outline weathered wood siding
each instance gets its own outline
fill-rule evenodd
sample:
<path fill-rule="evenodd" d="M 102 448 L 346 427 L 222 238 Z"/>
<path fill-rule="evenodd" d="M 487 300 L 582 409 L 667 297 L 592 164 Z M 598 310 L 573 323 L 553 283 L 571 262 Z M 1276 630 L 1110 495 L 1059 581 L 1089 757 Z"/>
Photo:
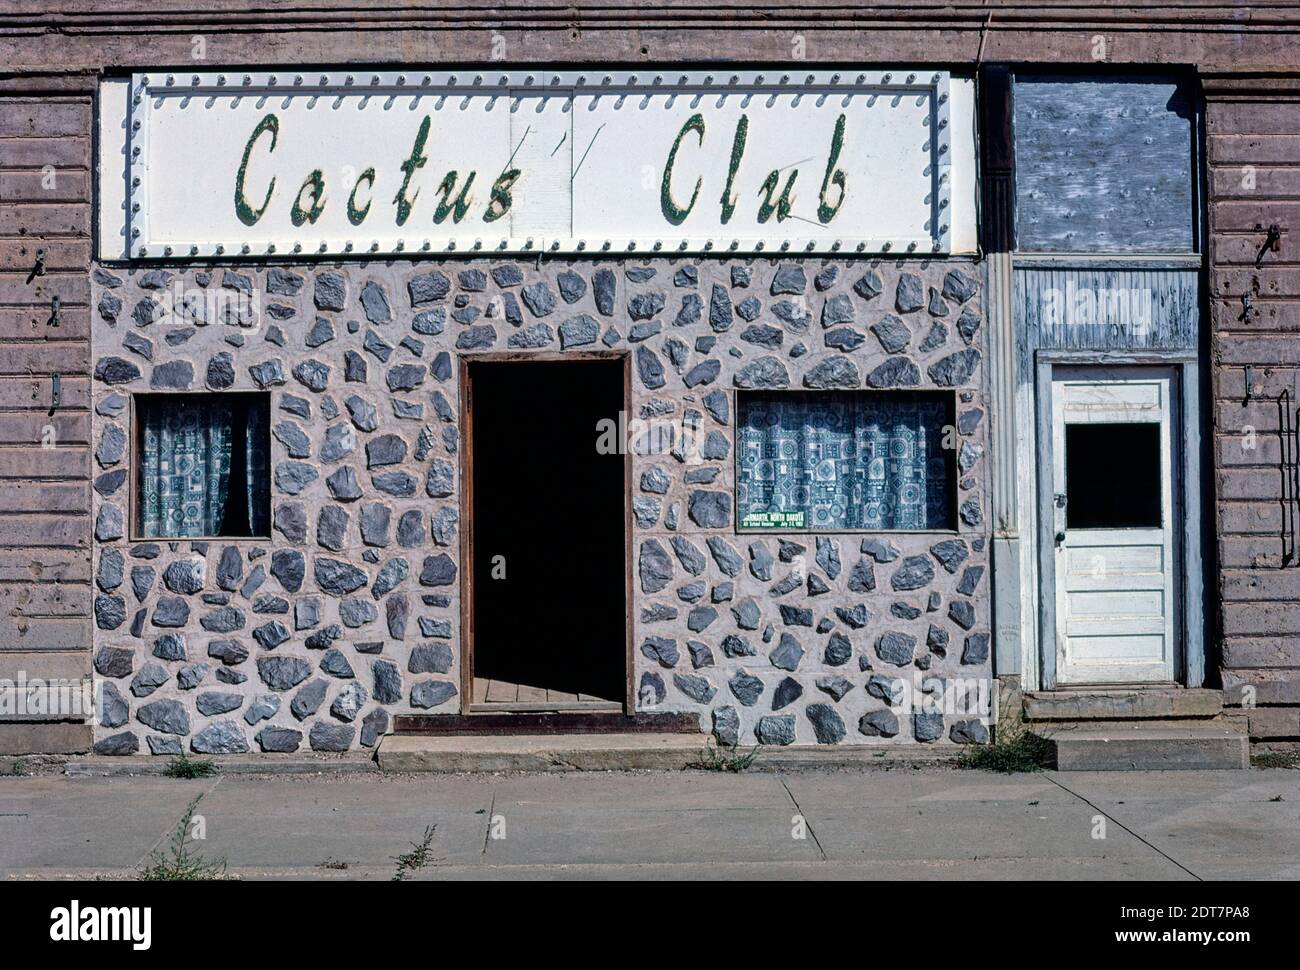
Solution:
<path fill-rule="evenodd" d="M 1249 4 L 1220 0 L 1177 3 L 1167 0 L 1097 0 L 1069 3 L 1054 0 L 896 0 L 867 4 L 820 0 L 694 0 L 656 5 L 623 0 L 509 0 L 505 2 L 415 3 L 390 0 L 327 0 L 291 5 L 215 0 L 200 5 L 188 0 L 9 0 L 0 10 L 0 64 L 13 71 L 95 72 L 106 67 L 190 65 L 196 62 L 195 38 L 203 38 L 206 64 L 465 64 L 545 62 L 592 64 L 771 62 L 965 64 L 990 63 L 1195 65 L 1229 71 L 1277 71 L 1300 65 L 1300 8 L 1284 2 Z"/>
<path fill-rule="evenodd" d="M 38 92 L 0 95 L 0 678 L 82 678 L 90 674 L 91 574 L 90 556 L 89 349 L 91 130 L 91 98 Z M 15 723 L 0 723 L 0 753 L 86 751 L 90 741 L 90 725 Z M 60 375 L 58 408 L 54 408 L 54 374 Z M 37 273 L 38 250 L 45 250 L 44 274 Z"/>
<path fill-rule="evenodd" d="M 1200 311 L 1200 271 L 1196 269 L 1132 269 L 1116 267 L 1018 267 L 1014 276 L 1015 315 L 1029 353 L 1037 349 L 1196 349 Z"/>
<path fill-rule="evenodd" d="M 1017 248 L 1023 252 L 1108 253 L 1184 253 L 1195 251 L 1194 137 L 1195 101 L 1185 84 L 1137 78 L 1095 80 L 1018 74 L 1014 89 L 1014 125 L 1016 148 Z"/>
<path fill-rule="evenodd" d="M 1220 630 L 1223 680 L 1230 701 L 1247 704 L 1237 713 L 1248 721 L 1252 737 L 1300 737 L 1300 563 L 1282 561 L 1290 538 L 1285 535 L 1278 397 L 1284 390 L 1290 394 L 1292 421 L 1300 388 L 1300 82 L 1285 90 L 1262 90 L 1251 84 L 1224 79 L 1207 81 L 1207 138 L 1213 344 L 1216 517 L 1219 548 Z M 1284 230 L 1277 252 L 1259 253 L 1272 223 Z M 1241 302 L 1248 293 L 1251 309 Z"/>

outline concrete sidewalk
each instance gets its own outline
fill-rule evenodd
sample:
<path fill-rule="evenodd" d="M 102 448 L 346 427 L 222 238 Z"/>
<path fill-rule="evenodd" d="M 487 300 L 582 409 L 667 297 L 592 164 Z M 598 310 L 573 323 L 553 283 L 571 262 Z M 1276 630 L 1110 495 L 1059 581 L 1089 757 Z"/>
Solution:
<path fill-rule="evenodd" d="M 189 801 L 199 795 L 208 837 L 195 848 L 208 859 L 225 857 L 232 873 L 244 878 L 392 878 L 395 857 L 433 825 L 432 864 L 416 878 L 605 878 L 1194 879 L 1243 878 L 1300 879 L 1300 771 L 1060 773 L 1008 776 L 932 767 L 750 772 L 739 774 L 681 772 L 404 776 L 357 772 L 307 775 L 235 775 L 189 781 L 152 777 L 0 777 L 0 876 L 8 878 L 126 877 L 169 836 Z"/>

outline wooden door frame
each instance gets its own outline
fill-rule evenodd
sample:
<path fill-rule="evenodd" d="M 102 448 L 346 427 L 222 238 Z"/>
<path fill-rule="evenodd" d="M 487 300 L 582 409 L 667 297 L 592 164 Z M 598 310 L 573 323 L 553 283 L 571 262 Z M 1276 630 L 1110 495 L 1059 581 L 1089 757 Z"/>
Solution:
<path fill-rule="evenodd" d="M 632 374 L 630 352 L 626 350 L 568 351 L 498 351 L 459 355 L 458 411 L 462 440 L 460 451 L 459 504 L 461 658 L 460 715 L 472 716 L 474 639 L 473 622 L 473 586 L 474 564 L 473 525 L 473 437 L 470 366 L 475 363 L 559 363 L 589 360 L 621 361 L 623 374 L 622 408 L 627 420 L 631 420 Z M 625 692 L 624 715 L 635 714 L 633 665 L 633 562 L 632 507 L 632 450 L 625 439 L 618 442 L 623 451 L 623 483 Z M 620 420 L 620 433 L 624 426 Z"/>
<path fill-rule="evenodd" d="M 1052 396 L 1054 371 L 1059 367 L 1097 367 L 1164 366 L 1173 369 L 1175 385 L 1171 396 L 1171 442 L 1177 451 L 1179 483 L 1173 494 L 1175 518 L 1181 517 L 1182 530 L 1174 529 L 1174 586 L 1178 607 L 1174 668 L 1175 679 L 1185 687 L 1202 687 L 1205 673 L 1205 646 L 1202 593 L 1199 382 L 1198 357 L 1192 350 L 1074 351 L 1039 349 L 1035 355 L 1035 388 L 1037 455 L 1038 581 L 1039 625 L 1038 649 L 1042 690 L 1056 689 L 1056 586 L 1052 506 Z"/>

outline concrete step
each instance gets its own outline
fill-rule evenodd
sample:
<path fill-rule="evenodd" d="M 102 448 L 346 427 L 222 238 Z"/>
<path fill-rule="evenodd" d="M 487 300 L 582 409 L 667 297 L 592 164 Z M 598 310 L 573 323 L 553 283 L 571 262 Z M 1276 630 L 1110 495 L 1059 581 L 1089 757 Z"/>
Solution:
<path fill-rule="evenodd" d="M 1219 690 L 1153 686 L 1136 688 L 1076 688 L 1026 692 L 1023 696 L 1024 717 L 1030 721 L 1059 721 L 1190 718 L 1212 718 L 1223 711 L 1223 692 Z"/>
<path fill-rule="evenodd" d="M 1055 744 L 1057 769 L 1062 770 L 1232 770 L 1249 768 L 1249 742 L 1246 735 L 1222 724 L 1190 721 L 1157 723 L 1139 722 L 1083 722 L 1057 726 L 1041 732 Z"/>
<path fill-rule="evenodd" d="M 393 772 L 461 772 L 678 770 L 696 766 L 706 760 L 707 735 L 692 733 L 623 733 L 552 735 L 389 735 L 382 740 L 376 756 L 382 770 Z M 882 744 L 784 747 L 763 746 L 752 764 L 752 770 L 827 767 L 863 767 L 894 763 L 942 763 L 958 758 L 962 749 L 956 745 L 912 745 Z M 752 749 L 742 748 L 738 754 L 746 755 Z"/>
<path fill-rule="evenodd" d="M 0 722 L 0 755 L 63 754 L 78 754 L 90 751 L 93 743 L 93 727 L 89 724 L 58 722 Z"/>

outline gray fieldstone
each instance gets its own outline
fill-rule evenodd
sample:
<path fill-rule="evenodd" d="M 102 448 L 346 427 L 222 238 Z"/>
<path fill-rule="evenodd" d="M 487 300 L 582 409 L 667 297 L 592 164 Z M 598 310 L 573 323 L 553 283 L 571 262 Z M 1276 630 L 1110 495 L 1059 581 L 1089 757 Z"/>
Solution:
<path fill-rule="evenodd" d="M 819 744 L 836 744 L 843 740 L 847 734 L 843 720 L 832 705 L 824 703 L 815 703 L 807 706 L 805 713 L 812 725 L 816 739 Z"/>
<path fill-rule="evenodd" d="M 318 678 L 309 682 L 296 693 L 290 703 L 290 713 L 301 722 L 316 712 L 324 701 L 328 692 L 329 684 L 325 680 Z"/>
<path fill-rule="evenodd" d="M 412 308 L 443 299 L 448 295 L 451 285 L 449 278 L 443 272 L 436 271 L 413 278 L 408 284 L 408 291 Z"/>
<path fill-rule="evenodd" d="M 197 557 L 193 559 L 181 560 L 171 563 L 162 574 L 164 583 L 170 591 L 185 594 L 193 594 L 203 591 L 206 580 L 206 560 Z"/>
<path fill-rule="evenodd" d="M 108 756 L 123 756 L 135 754 L 139 751 L 139 740 L 134 733 L 128 731 L 105 737 L 94 742 L 92 749 L 94 754 Z"/>
<path fill-rule="evenodd" d="M 908 591 L 922 588 L 930 584 L 934 578 L 934 567 L 930 559 L 924 556 L 913 556 L 905 558 L 901 565 L 891 576 L 891 587 L 896 591 Z"/>
<path fill-rule="evenodd" d="M 130 689 L 132 694 L 137 697 L 145 697 L 150 695 L 160 687 L 169 681 L 169 676 L 167 671 L 162 665 L 154 663 L 147 663 L 131 682 Z"/>
<path fill-rule="evenodd" d="M 857 366 L 845 357 L 834 357 L 823 361 L 816 365 L 805 374 L 803 381 L 804 386 L 813 389 L 854 389 L 860 386 L 861 379 Z"/>
<path fill-rule="evenodd" d="M 859 733 L 871 737 L 881 737 L 890 738 L 896 736 L 899 732 L 899 723 L 897 715 L 886 709 L 868 712 L 860 718 L 858 726 Z"/>
<path fill-rule="evenodd" d="M 730 528 L 732 521 L 732 498 L 728 492 L 698 490 L 691 492 L 688 501 L 688 514 L 692 521 L 701 528 L 716 529 Z"/>
<path fill-rule="evenodd" d="M 137 720 L 159 732 L 181 736 L 189 734 L 190 730 L 189 716 L 180 701 L 164 699 L 144 704 L 137 708 L 136 715 Z"/>
<path fill-rule="evenodd" d="M 310 663 L 298 657 L 282 656 L 262 656 L 257 659 L 257 665 L 260 678 L 270 688 L 281 691 L 289 690 L 310 676 L 312 668 Z"/>
<path fill-rule="evenodd" d="M 773 693 L 772 710 L 776 711 L 780 710 L 799 699 L 804 692 L 804 688 L 794 678 L 786 677 L 779 682 Z"/>
<path fill-rule="evenodd" d="M 922 707 L 913 711 L 913 738 L 919 742 L 933 742 L 943 736 L 943 713 L 938 710 L 928 710 Z"/>
<path fill-rule="evenodd" d="M 911 663 L 915 653 L 916 638 L 908 634 L 895 631 L 888 631 L 881 635 L 876 644 L 876 652 L 882 661 L 892 665 L 901 667 Z"/>
<path fill-rule="evenodd" d="M 666 697 L 666 688 L 662 677 L 658 672 L 645 671 L 640 678 L 638 693 L 638 708 L 643 709 L 652 709 L 662 704 Z"/>
<path fill-rule="evenodd" d="M 316 556 L 313 560 L 314 577 L 317 584 L 324 593 L 340 596 L 350 593 L 367 585 L 369 578 L 365 572 L 348 562 Z"/>
<path fill-rule="evenodd" d="M 211 716 L 230 712 L 239 709 L 243 703 L 243 694 L 231 692 L 216 692 L 210 691 L 201 693 L 196 697 L 195 704 L 197 710 L 206 716 Z"/>
<path fill-rule="evenodd" d="M 322 310 L 342 311 L 346 308 L 347 290 L 346 281 L 343 274 L 331 271 L 318 274 L 315 279 L 313 299 L 316 307 Z"/>
<path fill-rule="evenodd" d="M 741 727 L 738 713 L 733 706 L 727 705 L 722 707 L 714 709 L 712 713 L 712 733 L 719 744 L 728 747 L 735 747 L 739 744 Z"/>
<path fill-rule="evenodd" d="M 915 363 L 906 357 L 892 357 L 867 374 L 866 383 L 869 387 L 878 388 L 914 387 L 920 385 L 920 372 Z"/>
<path fill-rule="evenodd" d="M 691 674 L 674 673 L 672 676 L 673 682 L 679 691 L 696 702 L 702 704 L 709 704 L 717 692 L 715 687 L 704 677 Z"/>
<path fill-rule="evenodd" d="M 913 273 L 902 273 L 899 278 L 896 291 L 895 306 L 898 312 L 905 313 L 913 312 L 925 306 L 924 289 L 920 278 Z"/>
<path fill-rule="evenodd" d="M 807 279 L 801 264 L 781 264 L 775 273 L 771 284 L 771 291 L 772 295 L 791 294 L 801 294 L 805 292 L 807 287 Z"/>
<path fill-rule="evenodd" d="M 778 646 L 769 655 L 769 659 L 773 666 L 790 671 L 795 671 L 805 653 L 798 639 L 788 632 L 782 632 Z"/>
<path fill-rule="evenodd" d="M 643 593 L 656 593 L 665 588 L 672 580 L 674 573 L 674 567 L 667 551 L 657 539 L 648 539 L 641 543 L 638 565 L 641 589 Z"/>
<path fill-rule="evenodd" d="M 779 358 L 767 356 L 745 365 L 734 375 L 733 382 L 736 387 L 744 389 L 776 389 L 789 387 L 790 381 L 789 374 L 784 364 Z"/>
<path fill-rule="evenodd" d="M 969 381 L 979 364 L 981 356 L 979 350 L 967 349 L 948 356 L 929 366 L 927 371 L 932 382 L 939 386 L 950 387 L 961 385 Z"/>
<path fill-rule="evenodd" d="M 374 708 L 363 720 L 360 741 L 363 747 L 374 747 L 383 736 L 387 733 L 389 724 L 389 715 L 383 708 Z"/>
<path fill-rule="evenodd" d="M 755 729 L 756 738 L 760 744 L 784 746 L 794 743 L 796 736 L 794 715 L 770 715 L 760 718 Z"/>
<path fill-rule="evenodd" d="M 730 691 L 742 705 L 749 707 L 754 706 L 762 695 L 764 688 L 763 682 L 758 678 L 741 670 L 731 678 L 728 684 Z"/>
<path fill-rule="evenodd" d="M 263 753 L 292 753 L 297 751 L 301 744 L 303 736 L 301 732 L 293 729 L 273 726 L 268 726 L 259 731 L 255 737 Z"/>
<path fill-rule="evenodd" d="M 418 683 L 412 687 L 410 694 L 410 702 L 412 707 L 427 709 L 437 707 L 453 699 L 458 693 L 454 684 L 446 681 L 429 680 Z"/>

